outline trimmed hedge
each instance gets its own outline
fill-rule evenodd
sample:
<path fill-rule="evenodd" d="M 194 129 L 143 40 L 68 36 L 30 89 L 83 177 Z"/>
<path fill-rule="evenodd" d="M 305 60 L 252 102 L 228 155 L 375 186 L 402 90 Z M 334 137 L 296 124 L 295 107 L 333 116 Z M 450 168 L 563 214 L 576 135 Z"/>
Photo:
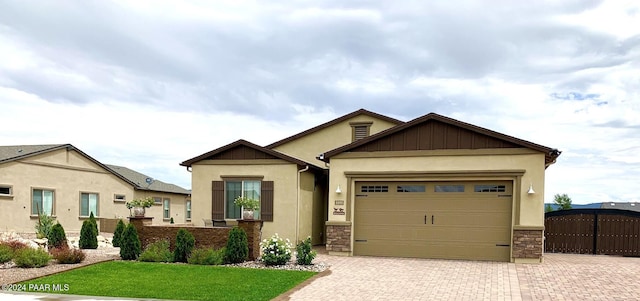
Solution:
<path fill-rule="evenodd" d="M 122 239 L 122 236 L 125 229 L 125 225 L 123 221 L 120 219 L 117 224 L 113 237 L 112 242 L 113 247 L 120 247 Z"/>
<path fill-rule="evenodd" d="M 248 249 L 248 242 L 246 233 L 243 229 L 236 226 L 229 233 L 226 248 L 225 258 L 227 262 L 232 263 L 241 263 L 247 260 L 249 250 Z"/>
<path fill-rule="evenodd" d="M 195 245 L 195 240 L 194 236 L 190 232 L 185 229 L 181 229 L 177 232 L 176 241 L 176 247 L 174 251 L 174 262 L 187 262 L 188 258 L 192 251 Z"/>
<path fill-rule="evenodd" d="M 95 226 L 90 220 L 85 220 L 82 225 L 80 234 L 79 245 L 80 249 L 97 249 L 98 246 L 97 237 Z"/>
<path fill-rule="evenodd" d="M 136 228 L 132 224 L 128 224 L 123 233 L 120 248 L 120 255 L 123 260 L 136 260 L 139 256 L 141 252 L 141 245 Z"/>
<path fill-rule="evenodd" d="M 54 248 L 67 247 L 68 245 L 66 235 L 64 229 L 60 223 L 56 223 L 52 228 L 48 238 L 48 243 L 50 248 Z"/>

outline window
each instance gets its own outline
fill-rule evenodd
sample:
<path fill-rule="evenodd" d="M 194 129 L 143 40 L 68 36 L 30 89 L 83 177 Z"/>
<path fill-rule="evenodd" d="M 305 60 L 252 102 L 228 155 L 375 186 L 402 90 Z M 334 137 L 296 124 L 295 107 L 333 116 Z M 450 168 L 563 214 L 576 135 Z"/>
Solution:
<path fill-rule="evenodd" d="M 350 124 L 352 128 L 352 141 L 356 141 L 367 137 L 370 135 L 370 128 L 372 124 L 372 122 L 352 122 Z"/>
<path fill-rule="evenodd" d="M 126 200 L 126 195 L 120 194 L 115 194 L 114 197 L 114 202 L 125 202 Z"/>
<path fill-rule="evenodd" d="M 506 186 L 504 185 L 475 185 L 474 190 L 474 192 L 505 192 L 506 190 Z"/>
<path fill-rule="evenodd" d="M 191 200 L 187 200 L 186 203 L 186 214 L 185 216 L 187 221 L 191 220 Z"/>
<path fill-rule="evenodd" d="M 162 198 L 160 197 L 153 197 L 154 203 L 156 205 L 161 205 L 162 203 Z"/>
<path fill-rule="evenodd" d="M 166 198 L 164 199 L 163 200 L 163 219 L 170 219 L 170 199 Z"/>
<path fill-rule="evenodd" d="M 370 185 L 368 186 L 362 186 L 361 188 L 361 192 L 388 192 L 388 186 L 386 185 Z"/>
<path fill-rule="evenodd" d="M 31 215 L 38 215 L 39 212 L 47 215 L 54 215 L 54 190 L 38 189 L 32 189 L 32 202 Z"/>
<path fill-rule="evenodd" d="M 0 185 L 0 195 L 12 195 L 12 186 L 6 185 Z"/>
<path fill-rule="evenodd" d="M 81 193 L 80 202 L 80 216 L 83 217 L 89 217 L 91 212 L 97 217 L 99 215 L 98 210 L 98 203 L 99 199 L 98 194 L 94 193 Z"/>
<path fill-rule="evenodd" d="M 435 185 L 434 191 L 437 192 L 464 192 L 464 185 Z"/>
<path fill-rule="evenodd" d="M 397 188 L 397 192 L 424 192 L 427 190 L 426 189 L 425 185 L 398 185 Z"/>
<path fill-rule="evenodd" d="M 246 180 L 242 181 L 225 181 L 225 218 L 232 219 L 240 219 L 242 216 L 241 208 L 235 205 L 234 202 L 235 199 L 240 196 L 260 200 L 261 190 L 261 181 L 251 180 Z"/>

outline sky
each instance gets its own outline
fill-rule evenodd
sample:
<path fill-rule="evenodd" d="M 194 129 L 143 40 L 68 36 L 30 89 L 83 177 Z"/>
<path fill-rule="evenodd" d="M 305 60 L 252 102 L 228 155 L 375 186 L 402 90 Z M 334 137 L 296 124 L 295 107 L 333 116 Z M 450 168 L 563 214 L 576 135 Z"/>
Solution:
<path fill-rule="evenodd" d="M 640 2 L 634 1 L 296 1 L 46 1 L 0 0 L 0 137 L 3 145 L 70 143 L 104 164 L 122 165 L 167 182 L 190 188 L 191 174 L 178 163 L 242 138 L 263 146 L 361 108 L 406 121 L 433 112 L 563 151 L 561 157 L 546 170 L 545 202 L 552 202 L 554 194 L 567 193 L 575 203 L 640 201 Z"/>

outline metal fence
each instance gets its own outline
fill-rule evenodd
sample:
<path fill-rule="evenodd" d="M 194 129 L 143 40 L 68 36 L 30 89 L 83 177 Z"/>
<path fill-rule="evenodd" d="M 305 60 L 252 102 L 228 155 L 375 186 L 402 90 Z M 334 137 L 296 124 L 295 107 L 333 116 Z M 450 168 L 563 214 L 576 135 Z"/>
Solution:
<path fill-rule="evenodd" d="M 545 252 L 551 252 L 585 254 L 601 254 L 631 256 L 640 256 L 640 212 L 614 209 L 573 209 L 549 212 L 545 214 Z"/>

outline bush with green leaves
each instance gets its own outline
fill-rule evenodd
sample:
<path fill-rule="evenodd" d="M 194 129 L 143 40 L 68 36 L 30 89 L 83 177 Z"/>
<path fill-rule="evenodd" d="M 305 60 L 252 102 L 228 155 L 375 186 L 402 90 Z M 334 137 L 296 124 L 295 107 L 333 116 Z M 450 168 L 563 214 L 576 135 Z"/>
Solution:
<path fill-rule="evenodd" d="M 189 264 L 204 265 L 219 265 L 224 264 L 225 260 L 226 247 L 225 249 L 224 247 L 215 251 L 213 248 L 200 248 L 193 250 L 187 261 Z"/>
<path fill-rule="evenodd" d="M 128 224 L 125 229 L 122 236 L 120 247 L 120 253 L 121 259 L 126 260 L 136 260 L 139 256 L 141 252 L 141 245 L 137 231 L 133 224 Z"/>
<path fill-rule="evenodd" d="M 82 225 L 80 234 L 79 245 L 80 249 L 97 249 L 98 245 L 97 236 L 93 223 L 89 220 L 85 220 Z"/>
<path fill-rule="evenodd" d="M 140 255 L 138 259 L 139 261 L 148 262 L 173 262 L 173 255 L 169 248 L 169 240 L 160 240 L 155 242 L 148 245 L 145 249 Z"/>
<path fill-rule="evenodd" d="M 176 239 L 176 246 L 174 252 L 174 262 L 186 262 L 193 249 L 195 245 L 195 238 L 190 232 L 185 229 L 180 229 L 177 234 Z"/>
<path fill-rule="evenodd" d="M 291 249 L 292 247 L 289 239 L 283 239 L 279 237 L 277 233 L 269 239 L 264 239 L 260 244 L 261 251 L 262 255 L 261 260 L 267 265 L 283 265 L 287 263 L 291 258 Z"/>
<path fill-rule="evenodd" d="M 125 226 L 124 222 L 120 219 L 117 224 L 113 237 L 112 242 L 113 247 L 120 247 L 123 233 L 125 228 Z"/>
<path fill-rule="evenodd" d="M 296 260 L 297 264 L 302 265 L 311 265 L 314 258 L 316 257 L 317 253 L 316 251 L 312 249 L 311 240 L 310 236 L 303 241 L 298 242 L 296 249 Z"/>
<path fill-rule="evenodd" d="M 4 244 L 0 244 L 0 264 L 5 263 L 9 261 L 13 258 L 13 250 L 9 246 Z"/>
<path fill-rule="evenodd" d="M 238 227 L 234 227 L 230 231 L 227 242 L 225 256 L 225 260 L 230 263 L 239 263 L 243 262 L 247 259 L 248 255 L 248 242 L 246 233 L 243 229 Z"/>
<path fill-rule="evenodd" d="M 37 237 L 41 239 L 42 238 L 47 238 L 50 234 L 51 230 L 54 225 L 54 219 L 52 216 L 48 215 L 45 213 L 39 213 L 38 216 L 38 220 L 35 227 Z"/>
<path fill-rule="evenodd" d="M 48 244 L 50 248 L 57 248 L 64 247 L 68 246 L 66 235 L 64 229 L 60 223 L 56 223 L 52 228 L 50 233 L 48 237 Z"/>
<path fill-rule="evenodd" d="M 51 258 L 48 252 L 41 248 L 36 249 L 32 248 L 24 248 L 18 250 L 14 255 L 13 260 L 17 267 L 26 268 L 33 268 L 46 266 L 49 262 Z"/>
<path fill-rule="evenodd" d="M 66 245 L 64 246 L 58 247 L 51 250 L 50 252 L 53 258 L 60 264 L 76 264 L 81 262 L 85 259 L 86 255 L 82 250 L 78 249 L 70 248 Z"/>

